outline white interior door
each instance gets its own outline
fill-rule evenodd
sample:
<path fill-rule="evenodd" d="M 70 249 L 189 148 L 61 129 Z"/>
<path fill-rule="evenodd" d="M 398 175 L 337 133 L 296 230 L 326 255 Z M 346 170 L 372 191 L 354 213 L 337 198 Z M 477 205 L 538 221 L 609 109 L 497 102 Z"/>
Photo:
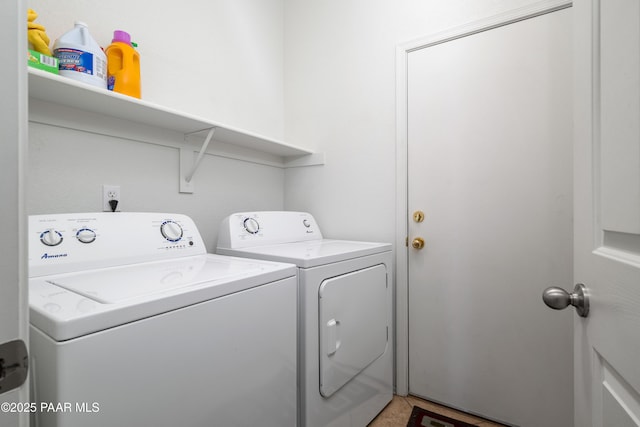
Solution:
<path fill-rule="evenodd" d="M 575 92 L 575 280 L 585 284 L 590 295 L 590 312 L 587 319 L 575 317 L 575 426 L 620 427 L 640 426 L 640 5 L 637 0 L 580 0 L 575 2 L 576 83 Z"/>
<path fill-rule="evenodd" d="M 565 9 L 416 50 L 408 54 L 408 143 L 409 273 L 409 393 L 517 426 L 572 426 L 572 312 L 551 312 L 541 301 L 542 290 L 550 284 L 561 284 L 572 278 L 572 150 L 571 9 Z M 424 237 L 424 249 L 411 249 L 413 238 Z M 425 220 L 416 223 L 411 216 L 415 210 L 424 211 Z"/>
<path fill-rule="evenodd" d="M 24 198 L 22 192 L 25 157 L 27 120 L 26 29 L 26 5 L 21 1 L 15 2 L 1 2 L 0 7 L 0 38 L 3 42 L 4 65 L 0 69 L 0 80 L 2 87 L 2 102 L 0 106 L 0 216 L 3 226 L 2 242 L 3 246 L 0 264 L 0 359 L 4 359 L 4 365 L 10 367 L 15 364 L 7 361 L 17 354 L 4 344 L 18 340 L 27 341 L 28 323 L 27 318 L 26 249 L 25 245 L 26 239 L 24 213 Z M 0 377 L 0 425 L 11 427 L 21 425 L 28 426 L 28 412 L 21 412 L 15 404 L 29 402 L 27 382 L 15 390 L 3 391 L 11 387 L 17 371 L 10 369 L 5 371 L 4 379 Z"/>

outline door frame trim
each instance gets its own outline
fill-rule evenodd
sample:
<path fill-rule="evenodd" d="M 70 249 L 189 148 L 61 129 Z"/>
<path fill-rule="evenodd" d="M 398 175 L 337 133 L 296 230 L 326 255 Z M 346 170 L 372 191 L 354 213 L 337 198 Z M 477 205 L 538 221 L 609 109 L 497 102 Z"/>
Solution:
<path fill-rule="evenodd" d="M 396 47 L 396 240 L 396 269 L 395 318 L 395 382 L 396 394 L 406 396 L 409 392 L 409 359 L 408 278 L 408 222 L 409 218 L 408 205 L 408 137 L 407 133 L 408 109 L 408 55 L 412 52 L 483 32 L 524 20 L 571 7 L 573 1 L 565 0 L 544 0 L 483 19 L 401 44 Z"/>

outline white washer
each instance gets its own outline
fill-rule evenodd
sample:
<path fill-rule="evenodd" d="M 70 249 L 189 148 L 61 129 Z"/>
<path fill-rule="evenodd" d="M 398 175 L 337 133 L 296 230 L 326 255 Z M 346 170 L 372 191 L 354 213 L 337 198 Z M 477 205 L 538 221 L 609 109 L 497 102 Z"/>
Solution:
<path fill-rule="evenodd" d="M 296 270 L 294 265 L 208 254 L 194 222 L 185 215 L 144 213 L 89 213 L 30 216 L 29 221 L 29 285 L 32 394 L 37 406 L 34 416 L 38 427 L 189 426 L 295 426 L 297 418 L 296 369 Z"/>
<path fill-rule="evenodd" d="M 299 338 L 300 424 L 305 427 L 364 427 L 391 401 L 393 392 L 392 355 L 392 255 L 391 244 L 324 239 L 312 215 L 301 212 L 245 212 L 232 215 L 223 220 L 219 233 L 217 253 L 259 259 L 295 263 L 298 267 L 299 305 Z"/>

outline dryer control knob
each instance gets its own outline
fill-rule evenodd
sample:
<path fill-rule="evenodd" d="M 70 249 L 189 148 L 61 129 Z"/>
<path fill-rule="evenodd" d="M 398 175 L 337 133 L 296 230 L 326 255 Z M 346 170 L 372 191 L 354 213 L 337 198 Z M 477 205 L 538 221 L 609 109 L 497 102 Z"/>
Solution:
<path fill-rule="evenodd" d="M 168 220 L 161 225 L 160 230 L 162 234 L 165 239 L 171 242 L 177 242 L 182 238 L 183 234 L 183 229 L 179 224 L 174 221 Z"/>
<path fill-rule="evenodd" d="M 57 246 L 62 242 L 63 238 L 61 233 L 53 229 L 48 229 L 50 230 L 45 231 L 40 235 L 40 239 L 42 243 L 48 246 Z"/>
<path fill-rule="evenodd" d="M 96 240 L 96 235 L 95 231 L 92 230 L 87 228 L 83 228 L 79 230 L 78 230 L 76 234 L 77 239 L 81 242 L 84 243 L 91 243 Z"/>
<path fill-rule="evenodd" d="M 244 227 L 247 232 L 251 234 L 257 234 L 260 229 L 260 228 L 259 224 L 257 220 L 253 218 L 246 218 L 244 221 Z"/>

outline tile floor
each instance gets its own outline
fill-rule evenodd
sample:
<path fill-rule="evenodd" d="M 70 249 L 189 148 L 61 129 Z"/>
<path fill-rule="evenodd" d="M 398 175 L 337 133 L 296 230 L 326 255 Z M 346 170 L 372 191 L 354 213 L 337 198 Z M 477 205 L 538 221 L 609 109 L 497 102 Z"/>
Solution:
<path fill-rule="evenodd" d="M 503 425 L 451 409 L 440 405 L 411 396 L 403 397 L 394 395 L 393 399 L 379 415 L 370 423 L 368 427 L 406 427 L 414 405 L 445 416 L 472 424 L 476 426 L 485 427 L 503 427 Z"/>

